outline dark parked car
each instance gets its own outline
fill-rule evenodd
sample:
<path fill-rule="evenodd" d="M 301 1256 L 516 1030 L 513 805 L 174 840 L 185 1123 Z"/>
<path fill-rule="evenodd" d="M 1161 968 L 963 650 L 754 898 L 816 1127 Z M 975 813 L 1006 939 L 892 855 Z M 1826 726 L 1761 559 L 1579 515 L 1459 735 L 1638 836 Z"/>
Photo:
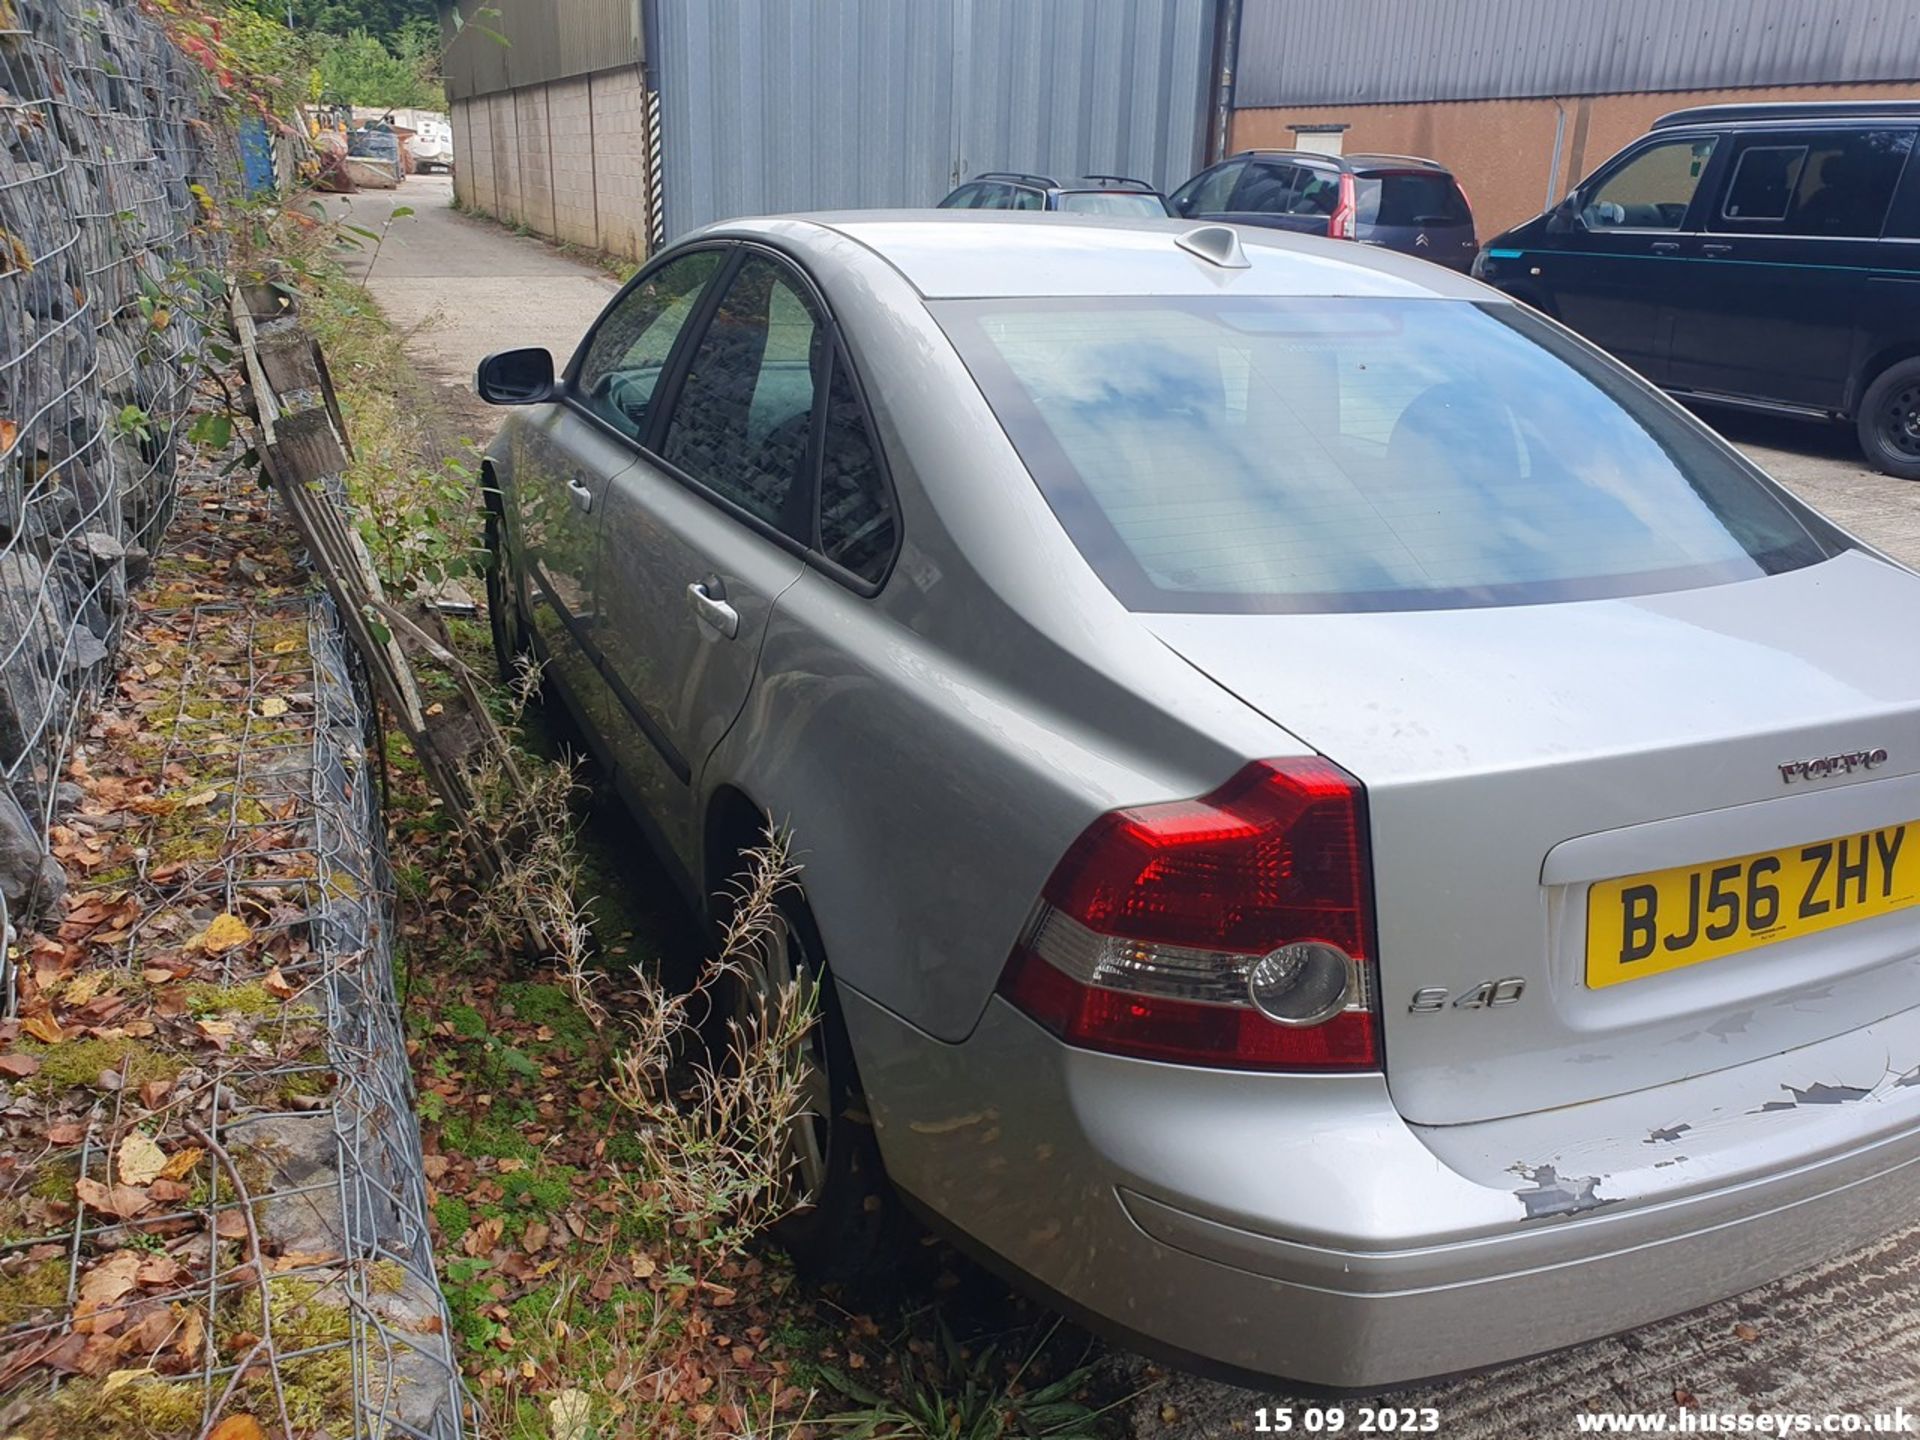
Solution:
<path fill-rule="evenodd" d="M 1464 271 L 1472 264 L 1477 248 L 1471 205 L 1452 174 L 1435 160 L 1373 153 L 1337 157 L 1299 150 L 1243 152 L 1199 173 L 1174 192 L 1167 203 L 1181 217 L 1257 225 L 1370 243 Z"/>
<path fill-rule="evenodd" d="M 1691 398 L 1855 422 L 1868 461 L 1887 474 L 1920 480 L 1920 168 L 1909 163 L 1920 124 L 1920 101 L 1716 105 L 1675 111 L 1598 169 L 1556 208 L 1494 239 L 1475 265 L 1479 278 L 1565 322 L 1672 392 Z"/>
<path fill-rule="evenodd" d="M 1164 218 L 1171 213 L 1164 196 L 1143 180 L 1115 175 L 1086 176 L 1067 185 L 1045 176 L 1020 172 L 987 172 L 953 190 L 936 208 L 965 209 L 1049 211 L 1129 217 Z"/>

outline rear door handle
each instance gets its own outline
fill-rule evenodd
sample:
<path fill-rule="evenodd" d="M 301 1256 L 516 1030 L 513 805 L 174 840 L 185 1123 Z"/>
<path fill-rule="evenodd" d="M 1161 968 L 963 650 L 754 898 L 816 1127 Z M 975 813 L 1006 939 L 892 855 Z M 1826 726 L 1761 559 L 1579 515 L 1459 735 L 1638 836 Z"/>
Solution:
<path fill-rule="evenodd" d="M 724 600 L 724 588 L 714 576 L 705 581 L 692 583 L 687 587 L 691 606 L 698 621 L 729 641 L 737 637 L 739 627 L 738 612 Z"/>
<path fill-rule="evenodd" d="M 574 507 L 582 513 L 591 513 L 593 505 L 593 493 L 590 487 L 576 477 L 568 477 L 566 484 Z"/>
<path fill-rule="evenodd" d="M 1653 253 L 1664 254 L 1677 252 L 1680 248 L 1679 243 L 1674 241 L 1655 241 L 1650 244 L 1650 249 Z"/>
<path fill-rule="evenodd" d="M 1723 256 L 1732 253 L 1733 248 L 1730 244 L 1718 243 L 1706 243 L 1701 246 L 1702 254 L 1709 256 Z"/>

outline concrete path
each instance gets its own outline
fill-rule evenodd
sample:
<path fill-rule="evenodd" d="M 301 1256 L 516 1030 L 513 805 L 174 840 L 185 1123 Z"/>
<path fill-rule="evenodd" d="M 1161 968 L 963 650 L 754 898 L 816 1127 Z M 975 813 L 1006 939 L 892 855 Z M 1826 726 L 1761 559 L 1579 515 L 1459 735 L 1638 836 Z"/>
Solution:
<path fill-rule="evenodd" d="M 368 288 L 387 316 L 411 337 L 410 348 L 425 375 L 444 391 L 474 439 L 489 437 L 498 415 L 471 394 L 475 367 L 487 353 L 522 346 L 543 346 L 553 353 L 557 370 L 564 367 L 588 328 L 620 287 L 611 277 L 536 240 L 519 237 L 492 221 L 473 218 L 453 210 L 451 178 L 437 175 L 409 177 L 398 190 L 326 198 L 331 213 L 379 235 L 395 208 L 410 207 L 414 213 L 393 221 L 376 256 L 370 241 L 346 257 L 350 272 L 364 276 L 372 264 Z"/>
<path fill-rule="evenodd" d="M 1671 1410 L 1681 1404 L 1737 1413 L 1889 1410 L 1897 1403 L 1920 1408 L 1920 1229 L 1861 1252 L 1701 1312 L 1551 1357 L 1430 1388 L 1400 1402 L 1435 1408 L 1445 1440 L 1571 1435 L 1581 1411 Z M 562 364 L 617 287 L 611 280 L 536 241 L 452 211 L 446 180 L 415 177 L 397 194 L 352 197 L 353 223 L 377 231 L 395 205 L 412 206 L 416 215 L 396 221 L 371 275 L 370 291 L 408 333 L 417 360 L 479 437 L 491 430 L 491 413 L 470 396 L 473 365 L 491 349 L 545 344 Z M 1920 567 L 1920 487 L 1865 471 L 1846 431 L 1719 413 L 1708 416 L 1774 474 L 1862 536 Z M 1129 1416 L 1136 1436 L 1183 1440 L 1278 1431 L 1280 1422 L 1260 1410 L 1303 1403 L 1175 1375 L 1145 1391 Z M 1565 1303 L 1575 1309 L 1586 1303 L 1578 1275 L 1568 1274 Z M 1471 1328 L 1479 1300 L 1463 1295 L 1458 1324 Z M 1359 1402 L 1349 1401 L 1344 1434 L 1360 1433 Z M 1144 1385 L 1152 1376 L 1143 1363 L 1122 1362 Z M 1303 1434 L 1311 1423 L 1302 1413 L 1290 1428 Z"/>

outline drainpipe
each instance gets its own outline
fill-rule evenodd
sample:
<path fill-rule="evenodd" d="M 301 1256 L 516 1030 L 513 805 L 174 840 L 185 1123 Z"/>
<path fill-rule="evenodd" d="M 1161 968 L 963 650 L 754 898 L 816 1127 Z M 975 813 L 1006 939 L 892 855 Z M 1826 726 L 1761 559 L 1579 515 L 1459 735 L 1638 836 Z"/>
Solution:
<path fill-rule="evenodd" d="M 1560 185 L 1559 181 L 1562 153 L 1562 145 L 1566 121 L 1566 112 L 1563 103 L 1556 98 L 1554 102 L 1557 114 L 1552 156 L 1547 183 L 1547 191 L 1542 213 L 1552 211 L 1560 199 Z"/>
<path fill-rule="evenodd" d="M 1237 68 L 1240 19 L 1240 0 L 1216 0 L 1215 31 L 1211 66 L 1212 92 L 1211 113 L 1202 168 L 1212 165 L 1225 157 L 1230 138 L 1233 103 L 1234 75 Z"/>

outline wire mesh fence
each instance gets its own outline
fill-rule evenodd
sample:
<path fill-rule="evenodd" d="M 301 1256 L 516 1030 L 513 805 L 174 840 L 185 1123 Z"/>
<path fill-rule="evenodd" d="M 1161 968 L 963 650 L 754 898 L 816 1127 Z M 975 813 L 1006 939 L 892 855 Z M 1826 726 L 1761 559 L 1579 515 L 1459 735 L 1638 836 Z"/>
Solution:
<path fill-rule="evenodd" d="M 0 5 L 0 907 L 43 902 L 60 887 L 60 870 L 33 852 L 55 812 L 59 769 L 85 696 L 97 689 L 126 619 L 128 581 L 139 577 L 172 509 L 180 439 L 206 338 L 203 324 L 222 260 L 217 235 L 202 222 L 216 195 L 228 193 L 239 162 L 230 132 L 203 115 L 204 79 L 131 0 L 5 0 Z"/>
<path fill-rule="evenodd" d="M 53 837 L 64 862 L 83 873 L 57 929 L 32 941 L 22 978 L 28 1028 L 9 1053 L 30 1063 L 0 1078 L 0 1150 L 34 1163 L 0 1167 L 0 1432 L 40 1440 L 83 1434 L 204 1437 L 223 1416 L 247 1416 L 273 1435 L 457 1437 L 464 1401 L 432 1262 L 412 1084 L 392 981 L 392 934 L 365 681 L 330 602 L 307 587 L 269 497 L 251 484 L 194 476 L 185 485 L 180 532 L 131 624 L 128 662 L 67 766 L 81 797 Z M 244 558 L 248 594 L 211 599 Z"/>

